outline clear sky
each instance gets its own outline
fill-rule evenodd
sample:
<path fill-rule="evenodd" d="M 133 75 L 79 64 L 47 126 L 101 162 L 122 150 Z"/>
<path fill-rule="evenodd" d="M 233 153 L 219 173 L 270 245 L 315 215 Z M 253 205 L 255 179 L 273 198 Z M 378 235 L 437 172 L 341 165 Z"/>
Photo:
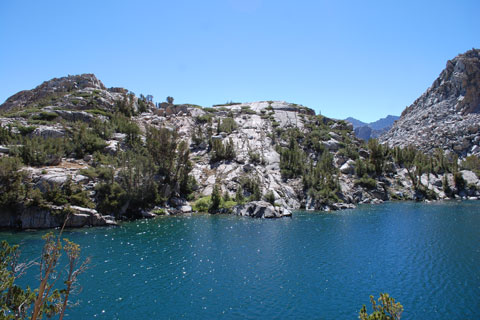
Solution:
<path fill-rule="evenodd" d="M 169 94 L 178 103 L 195 103 L 205 106 L 232 101 L 284 100 L 308 106 L 325 115 L 336 118 L 354 117 L 369 122 L 390 114 L 398 115 L 430 86 L 445 66 L 447 60 L 474 47 L 480 48 L 480 1 L 409 1 L 341 1 L 222 0 L 94 1 L 45 1 L 0 0 L 0 103 L 18 91 L 33 88 L 45 80 L 70 74 L 93 73 L 108 87 L 122 86 L 136 93 L 152 94 L 155 101 L 163 101 Z"/>

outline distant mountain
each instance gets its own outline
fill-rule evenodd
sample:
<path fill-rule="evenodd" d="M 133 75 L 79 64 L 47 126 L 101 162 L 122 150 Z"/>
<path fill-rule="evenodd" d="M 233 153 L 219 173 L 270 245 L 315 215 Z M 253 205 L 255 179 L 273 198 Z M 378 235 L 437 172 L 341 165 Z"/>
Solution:
<path fill-rule="evenodd" d="M 432 153 L 437 148 L 456 153 L 461 157 L 471 154 L 480 155 L 480 49 L 472 49 L 448 61 L 445 68 L 427 91 L 402 112 L 401 117 L 387 133 L 381 137 L 381 141 L 391 146 L 402 146 L 413 145 L 428 153 Z"/>
<path fill-rule="evenodd" d="M 358 127 L 360 127 L 368 125 L 368 124 L 357 119 L 350 117 L 346 118 L 345 120 L 349 122 L 353 125 L 354 129 Z"/>
<path fill-rule="evenodd" d="M 353 125 L 355 134 L 359 138 L 364 140 L 368 140 L 371 138 L 377 138 L 381 135 L 389 130 L 392 126 L 395 121 L 399 119 L 399 116 L 389 115 L 386 117 L 378 120 L 374 122 L 368 123 L 363 122 L 357 119 L 350 117 L 344 119 L 349 122 Z"/>
<path fill-rule="evenodd" d="M 389 115 L 387 117 L 383 118 L 369 124 L 368 126 L 372 128 L 374 130 L 382 130 L 389 129 L 393 126 L 394 122 L 400 118 L 399 116 Z"/>

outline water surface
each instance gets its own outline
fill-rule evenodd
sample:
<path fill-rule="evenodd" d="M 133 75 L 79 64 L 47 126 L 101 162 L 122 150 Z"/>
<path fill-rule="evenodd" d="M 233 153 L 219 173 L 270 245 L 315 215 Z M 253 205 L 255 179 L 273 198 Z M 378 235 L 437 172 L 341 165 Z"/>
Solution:
<path fill-rule="evenodd" d="M 67 236 L 82 246 L 83 254 L 92 257 L 91 268 L 79 278 L 84 290 L 74 298 L 81 303 L 69 312 L 69 319 L 216 319 L 356 319 L 361 306 L 368 303 L 370 294 L 389 293 L 405 306 L 404 319 L 477 319 L 480 309 L 480 202 L 447 202 L 431 204 L 407 203 L 389 203 L 333 213 L 296 212 L 292 219 L 265 220 L 228 216 L 167 217 L 126 223 L 116 228 L 90 228 L 67 231 Z M 22 256 L 26 259 L 36 257 L 41 249 L 43 232 L 1 232 L 0 237 L 12 243 L 22 243 Z M 30 273 L 21 280 L 31 283 L 35 277 Z"/>

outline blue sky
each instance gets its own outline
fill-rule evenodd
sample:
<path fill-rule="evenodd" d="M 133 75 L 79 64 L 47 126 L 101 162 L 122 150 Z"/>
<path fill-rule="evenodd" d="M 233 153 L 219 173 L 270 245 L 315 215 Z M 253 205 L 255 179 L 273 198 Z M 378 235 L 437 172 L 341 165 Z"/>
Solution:
<path fill-rule="evenodd" d="M 51 78 L 80 73 L 94 73 L 107 87 L 122 86 L 136 93 L 152 94 L 155 101 L 162 101 L 170 94 L 177 103 L 195 103 L 205 106 L 232 101 L 283 100 L 306 105 L 327 116 L 341 118 L 351 116 L 367 122 L 392 114 L 398 115 L 430 86 L 445 66 L 447 60 L 474 47 L 480 48 L 480 1 L 343 1 L 197 0 L 141 1 L 39 1 L 1 0 L 0 5 L 0 101 L 21 90 L 30 89 Z"/>

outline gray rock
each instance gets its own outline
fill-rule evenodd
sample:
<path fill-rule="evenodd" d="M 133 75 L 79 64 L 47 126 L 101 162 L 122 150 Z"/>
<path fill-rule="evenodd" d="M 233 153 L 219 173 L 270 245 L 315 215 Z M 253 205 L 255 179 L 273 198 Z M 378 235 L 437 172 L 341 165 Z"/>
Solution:
<path fill-rule="evenodd" d="M 480 186 L 480 181 L 474 172 L 467 170 L 464 170 L 460 171 L 463 177 L 467 184 L 471 184 L 473 185 Z"/>
<path fill-rule="evenodd" d="M 353 174 L 355 171 L 355 161 L 354 161 L 350 159 L 344 164 L 340 167 L 340 171 L 344 174 Z"/>
<path fill-rule="evenodd" d="M 257 218 L 279 218 L 289 216 L 291 216 L 291 211 L 285 208 L 281 207 L 275 207 L 271 204 L 265 201 L 254 201 L 242 205 L 238 205 L 233 208 L 232 211 L 235 215 L 246 216 Z"/>
<path fill-rule="evenodd" d="M 54 127 L 46 126 L 42 126 L 37 128 L 32 132 L 32 135 L 36 136 L 40 136 L 44 138 L 57 138 L 62 137 L 65 135 L 65 131 L 63 129 Z"/>

